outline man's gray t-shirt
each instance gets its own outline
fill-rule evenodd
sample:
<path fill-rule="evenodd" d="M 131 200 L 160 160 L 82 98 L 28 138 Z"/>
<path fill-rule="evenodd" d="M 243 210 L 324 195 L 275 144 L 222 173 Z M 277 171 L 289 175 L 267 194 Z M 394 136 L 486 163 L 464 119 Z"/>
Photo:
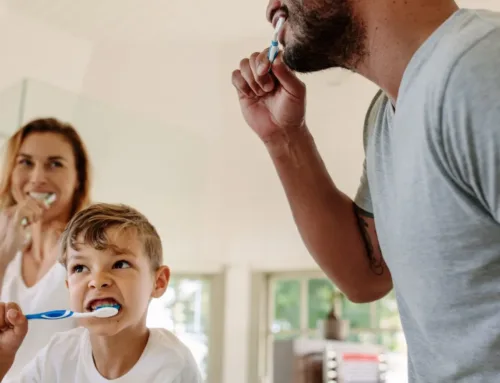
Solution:
<path fill-rule="evenodd" d="M 373 213 L 382 253 L 392 275 L 408 349 L 410 383 L 500 382 L 500 13 L 462 9 L 449 18 L 417 51 L 405 72 L 395 108 L 383 94 L 373 103 L 372 115 L 365 127 L 367 131 L 365 172 L 355 201 L 361 207 Z"/>

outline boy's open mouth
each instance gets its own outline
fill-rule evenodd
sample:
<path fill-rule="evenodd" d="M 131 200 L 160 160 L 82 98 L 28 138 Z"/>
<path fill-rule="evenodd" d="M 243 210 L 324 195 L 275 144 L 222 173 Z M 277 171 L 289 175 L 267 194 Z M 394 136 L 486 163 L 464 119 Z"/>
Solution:
<path fill-rule="evenodd" d="M 89 302 L 85 308 L 87 312 L 95 311 L 97 309 L 104 307 L 115 307 L 119 309 L 117 310 L 121 310 L 121 304 L 117 302 L 114 298 L 100 298 L 98 299 L 94 299 Z"/>

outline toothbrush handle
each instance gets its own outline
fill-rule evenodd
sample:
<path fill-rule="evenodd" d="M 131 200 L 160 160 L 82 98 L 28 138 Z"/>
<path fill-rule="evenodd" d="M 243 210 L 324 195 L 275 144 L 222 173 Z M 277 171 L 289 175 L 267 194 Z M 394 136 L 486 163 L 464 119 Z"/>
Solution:
<path fill-rule="evenodd" d="M 43 313 L 29 314 L 25 316 L 29 320 L 40 319 L 49 320 L 53 320 L 64 319 L 73 316 L 73 312 L 69 310 L 52 310 L 54 311 L 41 312 Z"/>
<path fill-rule="evenodd" d="M 268 55 L 268 58 L 271 63 L 273 63 L 277 56 L 279 51 L 278 42 L 273 40 L 272 42 L 271 40 L 271 44 Z"/>

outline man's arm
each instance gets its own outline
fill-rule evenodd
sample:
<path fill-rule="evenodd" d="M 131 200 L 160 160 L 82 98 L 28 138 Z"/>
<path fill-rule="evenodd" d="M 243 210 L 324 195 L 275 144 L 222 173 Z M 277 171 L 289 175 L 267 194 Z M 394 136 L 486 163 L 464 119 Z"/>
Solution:
<path fill-rule="evenodd" d="M 362 209 L 355 204 L 354 205 L 354 210 L 358 221 L 358 225 L 366 248 L 366 255 L 368 259 L 370 267 L 374 274 L 378 275 L 382 275 L 383 273 L 388 271 L 384 261 L 382 255 L 375 226 L 374 215 L 371 213 Z"/>
<path fill-rule="evenodd" d="M 308 130 L 304 129 L 279 141 L 269 142 L 267 146 L 287 196 L 293 216 L 305 245 L 315 260 L 328 276 L 351 301 L 359 303 L 369 302 L 382 298 L 392 289 L 392 278 L 382 258 L 375 229 L 373 216 L 355 206 L 352 200 L 339 190 L 332 181 Z"/>

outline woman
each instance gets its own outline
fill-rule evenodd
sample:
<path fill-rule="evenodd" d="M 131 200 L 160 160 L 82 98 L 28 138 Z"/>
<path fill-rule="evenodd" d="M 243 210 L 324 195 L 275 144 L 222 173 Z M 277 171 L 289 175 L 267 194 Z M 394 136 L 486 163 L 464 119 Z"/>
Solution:
<path fill-rule="evenodd" d="M 89 203 L 90 179 L 90 166 L 86 149 L 80 137 L 72 126 L 51 118 L 34 120 L 23 127 L 8 140 L 4 168 L 0 178 L 0 300 L 4 302 L 12 301 L 19 303 L 25 314 L 58 309 L 68 309 L 69 303 L 65 283 L 66 271 L 57 261 L 58 251 L 57 243 L 61 233 L 72 216 Z M 56 321 L 32 321 L 25 341 L 16 355 L 16 359 L 8 377 L 13 377 L 44 347 L 55 332 L 68 330 L 77 326 L 76 322 L 71 319 Z"/>

